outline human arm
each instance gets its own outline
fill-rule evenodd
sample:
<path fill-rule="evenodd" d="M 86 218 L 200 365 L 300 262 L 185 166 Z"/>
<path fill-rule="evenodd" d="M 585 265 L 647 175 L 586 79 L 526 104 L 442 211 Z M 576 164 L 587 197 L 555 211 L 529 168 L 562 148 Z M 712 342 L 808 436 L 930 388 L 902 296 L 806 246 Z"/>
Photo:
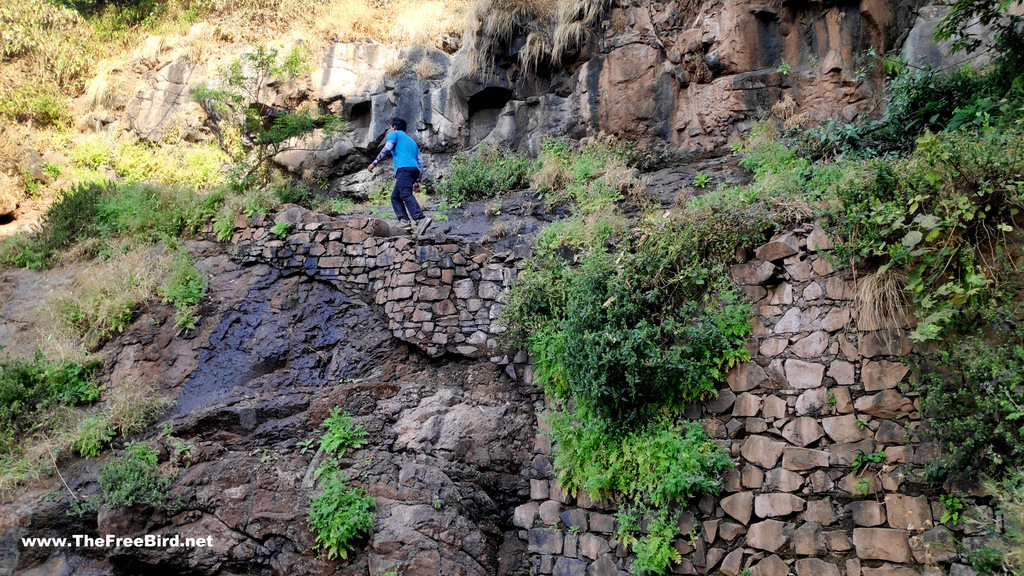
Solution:
<path fill-rule="evenodd" d="M 386 142 L 384 147 L 380 153 L 375 159 L 368 167 L 367 169 L 372 172 L 375 166 L 379 163 L 388 155 L 390 155 L 395 146 L 395 142 L 390 140 Z"/>

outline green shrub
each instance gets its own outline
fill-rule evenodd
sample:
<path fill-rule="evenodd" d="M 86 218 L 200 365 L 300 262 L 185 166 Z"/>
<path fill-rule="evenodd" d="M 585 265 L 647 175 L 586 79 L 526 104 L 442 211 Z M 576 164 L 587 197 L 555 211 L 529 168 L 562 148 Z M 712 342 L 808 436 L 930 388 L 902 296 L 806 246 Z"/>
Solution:
<path fill-rule="evenodd" d="M 642 575 L 651 574 L 664 574 L 672 564 L 681 562 L 681 554 L 673 547 L 673 541 L 680 533 L 675 516 L 669 513 L 668 509 L 662 509 L 650 523 L 648 527 L 648 534 L 640 540 L 634 547 L 637 556 L 632 565 L 632 571 Z"/>
<path fill-rule="evenodd" d="M 684 503 L 702 493 L 717 493 L 719 489 L 718 472 L 730 463 L 728 454 L 710 440 L 697 423 L 676 424 L 664 417 L 623 435 L 613 424 L 562 411 L 556 411 L 550 416 L 556 468 L 560 485 L 570 492 L 586 490 L 595 498 L 625 497 L 639 501 L 646 501 L 659 508 L 675 503 Z"/>
<path fill-rule="evenodd" d="M 71 449 L 83 457 L 89 458 L 98 456 L 103 447 L 116 436 L 116 431 L 102 415 L 93 415 L 82 421 L 75 432 L 71 441 Z"/>
<path fill-rule="evenodd" d="M 912 387 L 922 393 L 921 409 L 925 419 L 927 434 L 940 441 L 945 449 L 944 456 L 932 464 L 930 471 L 934 476 L 981 477 L 1001 478 L 1005 473 L 1024 467 L 1024 402 L 1020 394 L 1024 386 L 1024 347 L 1019 336 L 1007 331 L 991 334 L 991 339 L 973 335 L 953 337 L 948 343 L 946 349 L 936 354 L 918 359 Z"/>
<path fill-rule="evenodd" d="M 547 198 L 549 205 L 573 200 L 579 210 L 585 213 L 597 212 L 627 197 L 639 201 L 643 185 L 634 177 L 633 166 L 643 164 L 643 159 L 629 142 L 597 142 L 578 149 L 561 140 L 548 140 L 543 147 L 540 159 L 540 167 L 533 179 L 533 183 L 538 189 L 539 194 Z"/>
<path fill-rule="evenodd" d="M 39 354 L 32 360 L 8 359 L 0 360 L 0 453 L 12 449 L 18 436 L 38 424 L 35 415 L 41 410 L 60 405 L 69 406 L 93 402 L 99 398 L 99 389 L 93 377 L 100 366 L 100 362 L 49 362 Z"/>
<path fill-rule="evenodd" d="M 102 136 L 95 136 L 79 140 L 71 150 L 69 154 L 71 160 L 78 165 L 87 168 L 97 168 L 103 166 L 112 166 L 114 159 L 114 148 L 103 139 Z"/>
<path fill-rule="evenodd" d="M 0 100 L 0 117 L 5 116 L 15 122 L 22 123 L 29 122 L 38 127 L 53 126 L 63 128 L 69 126 L 72 118 L 66 103 L 66 98 L 62 96 L 56 87 L 49 83 L 22 85 L 12 93 Z"/>
<path fill-rule="evenodd" d="M 325 551 L 329 560 L 339 557 L 346 560 L 358 540 L 371 532 L 373 527 L 373 514 L 372 510 L 375 506 L 374 498 L 360 488 L 351 488 L 346 485 L 347 477 L 335 471 L 325 475 L 322 493 L 311 501 L 308 524 L 310 528 L 316 535 L 317 545 Z"/>
<path fill-rule="evenodd" d="M 109 459 L 100 472 L 99 484 L 107 504 L 119 507 L 129 507 L 138 506 L 160 508 L 165 508 L 166 494 L 174 479 L 160 471 L 157 460 L 158 454 L 157 450 L 148 447 L 144 444 L 133 444 L 128 447 L 123 455 Z"/>
<path fill-rule="evenodd" d="M 198 270 L 189 254 L 182 249 L 176 255 L 169 274 L 158 291 L 164 302 L 173 305 L 176 310 L 176 328 L 180 331 L 194 330 L 197 320 L 195 314 L 198 303 L 207 292 L 208 286 L 205 276 Z"/>
<path fill-rule="evenodd" d="M 354 423 L 350 415 L 342 412 L 339 407 L 334 407 L 322 426 L 328 429 L 321 440 L 320 446 L 323 451 L 329 454 L 342 456 L 350 448 L 359 448 L 366 444 L 367 432 L 361 424 Z"/>
<path fill-rule="evenodd" d="M 470 155 L 461 152 L 454 157 L 450 171 L 437 183 L 437 190 L 453 207 L 475 199 L 492 197 L 504 191 L 512 190 L 528 187 L 530 178 L 535 168 L 535 163 L 527 158 L 501 149 L 489 148 Z"/>
<path fill-rule="evenodd" d="M 43 216 L 38 231 L 30 234 L 13 236 L 0 242 L 0 263 L 5 265 L 23 267 L 35 270 L 46 269 L 53 265 L 59 252 L 75 242 L 96 235 L 96 220 L 100 198 L 110 188 L 109 184 L 86 183 L 74 186 L 63 192 L 54 202 Z"/>
<path fill-rule="evenodd" d="M 278 238 L 283 240 L 288 236 L 289 232 L 292 227 L 292 223 L 285 221 L 276 222 L 270 231 Z"/>
<path fill-rule="evenodd" d="M 915 139 L 927 129 L 940 131 L 954 115 L 955 110 L 971 103 L 986 91 L 984 79 L 968 66 L 944 73 L 929 69 L 916 69 L 909 67 L 891 82 L 892 97 L 887 112 L 887 128 L 882 134 L 906 146 L 912 146 Z"/>
<path fill-rule="evenodd" d="M 1002 516 L 1004 531 L 996 537 L 988 539 L 983 553 L 970 557 L 975 568 L 987 574 L 1004 574 L 1008 576 L 1020 576 L 1024 571 L 1024 473 L 1018 468 L 999 481 L 988 480 L 983 486 L 987 494 L 993 496 L 997 509 L 997 517 Z"/>

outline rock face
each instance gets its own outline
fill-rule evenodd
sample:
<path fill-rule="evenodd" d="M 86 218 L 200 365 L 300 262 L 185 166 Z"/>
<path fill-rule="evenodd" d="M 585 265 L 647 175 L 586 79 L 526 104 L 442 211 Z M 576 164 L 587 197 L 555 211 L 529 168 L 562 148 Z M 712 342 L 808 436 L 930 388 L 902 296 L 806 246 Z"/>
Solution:
<path fill-rule="evenodd" d="M 403 117 L 428 158 L 426 173 L 430 179 L 442 174 L 455 150 L 480 145 L 498 145 L 535 155 L 548 137 L 584 138 L 603 134 L 684 153 L 710 152 L 736 140 L 751 126 L 756 112 L 786 101 L 784 115 L 797 123 L 837 118 L 845 122 L 876 110 L 884 71 L 861 55 L 870 48 L 881 54 L 895 49 L 918 19 L 909 53 L 932 52 L 921 40 L 938 20 L 929 13 L 917 11 L 927 0 L 904 2 L 861 0 L 843 4 L 692 0 L 652 4 L 639 0 L 616 2 L 601 14 L 601 25 L 583 35 L 583 44 L 562 67 L 525 71 L 517 64 L 524 37 L 493 43 L 498 53 L 484 55 L 497 65 L 477 70 L 468 44 L 453 55 L 420 46 L 398 50 L 371 42 L 335 44 L 313 58 L 316 67 L 308 79 L 265 86 L 259 97 L 271 106 L 310 104 L 344 117 L 350 125 L 346 136 L 327 140 L 313 134 L 301 147 L 276 158 L 287 169 L 311 178 L 329 178 L 334 193 L 364 198 L 380 177 L 361 170 L 376 153 L 393 116 Z M 205 116 L 190 108 L 192 87 L 210 78 L 218 63 L 195 63 L 184 48 L 195 37 L 218 37 L 217 28 L 198 25 L 181 41 L 152 37 L 135 64 L 143 70 L 135 91 L 105 85 L 103 77 L 97 77 L 81 105 L 92 112 L 82 129 L 105 129 L 122 124 L 144 138 L 159 139 L 171 128 L 200 140 L 211 135 Z M 770 259 L 786 257 L 792 250 L 783 239 L 771 248 Z M 413 70 L 433 70 L 426 78 Z"/>
<path fill-rule="evenodd" d="M 307 275 L 285 275 L 264 263 L 243 268 L 226 256 L 223 245 L 191 243 L 212 283 L 198 329 L 187 338 L 174 338 L 173 309 L 154 304 L 106 351 L 112 359 L 102 377 L 111 387 L 129 378 L 149 379 L 174 405 L 141 439 L 154 442 L 177 475 L 169 495 L 178 505 L 169 513 L 104 508 L 80 518 L 66 515 L 69 496 L 40 500 L 32 495 L 0 503 L 0 562 L 4 574 L 134 574 L 155 572 L 203 575 L 254 574 L 377 574 L 396 569 L 404 574 L 527 575 L 526 546 L 515 536 L 511 511 L 531 494 L 526 472 L 533 443 L 531 390 L 510 379 L 503 365 L 476 361 L 433 362 L 391 337 L 385 321 L 371 306 Z M 377 500 L 373 534 L 358 542 L 348 560 L 331 561 L 319 556 L 306 522 L 310 500 L 320 490 L 312 474 L 324 457 L 315 450 L 321 424 L 333 407 L 341 407 L 368 430 L 368 445 L 345 456 L 339 463 L 352 484 L 365 488 Z M 20 537 L 108 533 L 129 537 L 146 535 L 212 537 L 211 548 L 46 549 L 21 547 Z M 96 494 L 97 461 L 74 461 L 61 465 L 74 490 L 83 495 Z M 313 449 L 305 452 L 300 443 L 312 439 Z M 157 435 L 164 426 L 174 431 L 168 436 Z M 11 282 L 30 282 L 17 275 Z"/>

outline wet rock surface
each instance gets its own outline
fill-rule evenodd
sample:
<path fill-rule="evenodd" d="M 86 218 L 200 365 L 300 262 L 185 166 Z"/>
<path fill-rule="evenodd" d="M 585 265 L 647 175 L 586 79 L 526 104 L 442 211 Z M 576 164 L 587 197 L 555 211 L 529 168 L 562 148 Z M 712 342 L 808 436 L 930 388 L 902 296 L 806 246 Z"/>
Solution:
<path fill-rule="evenodd" d="M 176 468 L 171 512 L 101 508 L 80 518 L 67 516 L 69 495 L 54 482 L 44 482 L 0 503 L 0 570 L 16 574 L 375 574 L 396 568 L 407 574 L 527 574 L 526 547 L 512 533 L 512 510 L 530 496 L 525 471 L 533 441 L 531 392 L 510 379 L 501 365 L 449 358 L 431 360 L 393 338 L 374 309 L 327 284 L 302 276 L 284 277 L 269 265 L 241 266 L 226 256 L 227 246 L 200 242 L 190 245 L 212 282 L 198 330 L 186 337 L 174 337 L 173 310 L 159 304 L 148 307 L 125 334 L 103 351 L 109 358 L 103 377 L 109 387 L 127 378 L 148 379 L 174 403 L 138 440 L 149 440 L 160 448 L 165 467 Z M 350 414 L 369 431 L 368 445 L 345 456 L 340 466 L 353 485 L 364 487 L 377 501 L 374 533 L 360 542 L 348 560 L 332 561 L 319 557 L 306 523 L 309 501 L 319 490 L 312 474 L 324 456 L 316 451 L 322 421 L 336 405 Z M 108 534 L 129 537 L 145 535 L 212 537 L 212 548 L 47 549 L 21 547 L 20 537 Z M 61 462 L 71 489 L 82 496 L 99 493 L 96 479 L 101 459 Z M 303 440 L 313 440 L 312 449 L 302 450 Z"/>

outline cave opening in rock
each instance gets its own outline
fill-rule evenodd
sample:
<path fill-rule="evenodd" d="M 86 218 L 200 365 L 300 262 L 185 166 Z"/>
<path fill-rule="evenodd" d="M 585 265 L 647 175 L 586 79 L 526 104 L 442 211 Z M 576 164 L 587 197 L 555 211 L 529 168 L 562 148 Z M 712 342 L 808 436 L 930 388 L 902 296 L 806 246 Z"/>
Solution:
<path fill-rule="evenodd" d="M 512 90 L 504 88 L 491 86 L 483 89 L 470 97 L 467 104 L 469 121 L 469 146 L 474 146 L 487 137 L 496 126 L 502 110 L 512 97 Z"/>
<path fill-rule="evenodd" d="M 778 67 L 782 61 L 782 44 L 779 27 L 779 21 L 776 14 L 769 12 L 760 12 L 755 15 L 757 17 L 759 42 L 761 47 L 759 67 L 763 68 Z"/>
<path fill-rule="evenodd" d="M 367 100 L 353 104 L 350 110 L 349 115 L 350 126 L 354 130 L 369 129 L 372 117 L 372 112 L 371 101 Z"/>

